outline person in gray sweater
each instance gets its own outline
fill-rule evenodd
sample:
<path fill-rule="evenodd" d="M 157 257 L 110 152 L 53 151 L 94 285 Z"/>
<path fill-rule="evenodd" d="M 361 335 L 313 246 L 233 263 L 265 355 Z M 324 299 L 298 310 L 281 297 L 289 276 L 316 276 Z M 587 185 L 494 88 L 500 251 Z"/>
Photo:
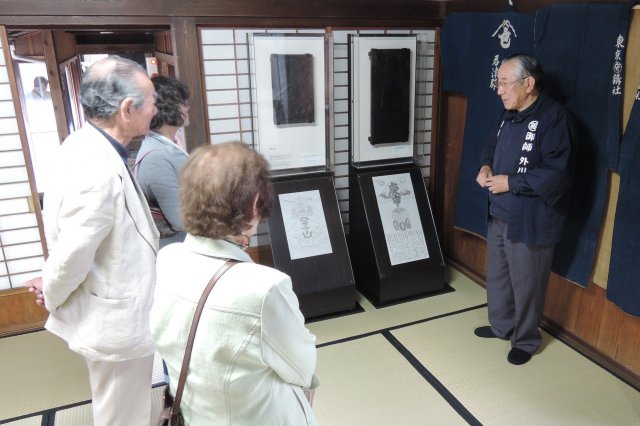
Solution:
<path fill-rule="evenodd" d="M 183 241 L 186 235 L 183 229 L 178 201 L 178 179 L 180 170 L 188 157 L 187 152 L 179 144 L 176 136 L 180 128 L 188 126 L 189 94 L 188 88 L 181 82 L 173 78 L 161 76 L 151 78 L 156 92 L 156 105 L 158 112 L 151 121 L 150 130 L 143 142 L 137 155 L 134 167 L 134 173 L 149 204 L 156 225 L 160 233 L 160 244 L 161 248 L 171 243 Z"/>

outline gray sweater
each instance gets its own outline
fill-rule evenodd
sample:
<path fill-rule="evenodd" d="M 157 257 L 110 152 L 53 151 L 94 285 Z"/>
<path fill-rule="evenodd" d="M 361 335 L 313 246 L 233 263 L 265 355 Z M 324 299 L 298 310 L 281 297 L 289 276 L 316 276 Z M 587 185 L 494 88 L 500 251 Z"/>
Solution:
<path fill-rule="evenodd" d="M 160 248 L 172 242 L 183 241 L 185 236 L 180 216 L 178 197 L 178 177 L 181 168 L 188 157 L 187 152 L 174 142 L 154 131 L 150 131 L 145 138 L 137 155 L 134 169 L 134 173 L 145 195 L 150 207 L 159 207 L 172 229 L 178 232 L 174 236 L 160 239 Z"/>

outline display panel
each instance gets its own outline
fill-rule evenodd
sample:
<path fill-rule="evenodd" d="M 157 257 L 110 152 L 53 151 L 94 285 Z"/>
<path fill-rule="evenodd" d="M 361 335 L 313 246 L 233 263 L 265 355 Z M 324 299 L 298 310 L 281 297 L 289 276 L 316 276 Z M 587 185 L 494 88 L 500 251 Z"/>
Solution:
<path fill-rule="evenodd" d="M 439 291 L 444 288 L 444 262 L 424 181 L 419 167 L 414 165 L 393 165 L 381 167 L 369 167 L 364 170 L 351 166 L 349 192 L 350 208 L 349 213 L 350 221 L 349 244 L 357 288 L 377 306 L 391 302 Z"/>
<path fill-rule="evenodd" d="M 273 187 L 277 198 L 271 215 L 267 220 L 274 267 L 291 277 L 293 289 L 298 297 L 301 311 L 307 319 L 342 312 L 352 311 L 356 307 L 355 284 L 335 190 L 332 178 L 324 174 L 319 176 L 282 176 L 274 179 Z"/>
<path fill-rule="evenodd" d="M 251 95 L 256 118 L 254 124 L 257 150 L 266 158 L 275 174 L 290 174 L 305 173 L 327 169 L 328 157 L 330 112 L 329 101 L 331 95 L 325 90 L 326 84 L 325 38 L 323 34 L 255 34 L 250 37 L 251 75 Z"/>
<path fill-rule="evenodd" d="M 409 163 L 413 160 L 416 50 L 417 40 L 415 35 L 399 36 L 383 36 L 351 35 L 349 39 L 350 47 L 349 51 L 350 106 L 351 162 L 356 167 L 367 167 L 381 163 L 394 164 Z M 409 77 L 406 76 L 406 67 L 407 55 Z M 404 94 L 408 89 L 408 96 Z"/>

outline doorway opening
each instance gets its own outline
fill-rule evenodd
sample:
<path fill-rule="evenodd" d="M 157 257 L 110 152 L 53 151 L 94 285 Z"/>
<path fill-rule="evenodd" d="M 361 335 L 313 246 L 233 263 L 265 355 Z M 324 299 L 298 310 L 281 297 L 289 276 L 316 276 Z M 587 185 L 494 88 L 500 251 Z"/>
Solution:
<path fill-rule="evenodd" d="M 101 30 L 84 29 L 80 30 L 37 30 L 13 29 L 7 30 L 23 115 L 36 189 L 42 203 L 52 169 L 52 162 L 61 143 L 68 135 L 82 126 L 84 119 L 79 99 L 79 87 L 83 72 L 93 62 L 109 55 L 116 55 L 133 60 L 145 68 L 150 76 L 161 74 L 171 76 L 176 75 L 169 29 Z M 138 145 L 133 143 L 129 149 L 136 150 Z"/>

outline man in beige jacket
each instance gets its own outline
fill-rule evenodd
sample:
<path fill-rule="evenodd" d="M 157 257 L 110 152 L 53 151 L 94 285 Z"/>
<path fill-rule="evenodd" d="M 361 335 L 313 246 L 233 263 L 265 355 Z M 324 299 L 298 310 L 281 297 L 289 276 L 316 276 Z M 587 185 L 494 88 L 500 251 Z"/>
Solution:
<path fill-rule="evenodd" d="M 151 400 L 151 379 L 154 349 L 150 334 L 148 318 L 153 296 L 158 235 L 142 192 L 128 171 L 126 147 L 133 138 L 148 131 L 150 121 L 156 112 L 154 87 L 143 69 L 133 61 L 111 56 L 95 63 L 86 72 L 81 85 L 80 96 L 87 123 L 63 142 L 58 160 L 56 178 L 45 195 L 43 218 L 49 254 L 42 271 L 42 277 L 29 283 L 39 302 L 50 312 L 46 328 L 66 341 L 71 349 L 85 358 L 89 371 L 92 393 L 94 425 L 125 426 L 149 425 Z"/>

